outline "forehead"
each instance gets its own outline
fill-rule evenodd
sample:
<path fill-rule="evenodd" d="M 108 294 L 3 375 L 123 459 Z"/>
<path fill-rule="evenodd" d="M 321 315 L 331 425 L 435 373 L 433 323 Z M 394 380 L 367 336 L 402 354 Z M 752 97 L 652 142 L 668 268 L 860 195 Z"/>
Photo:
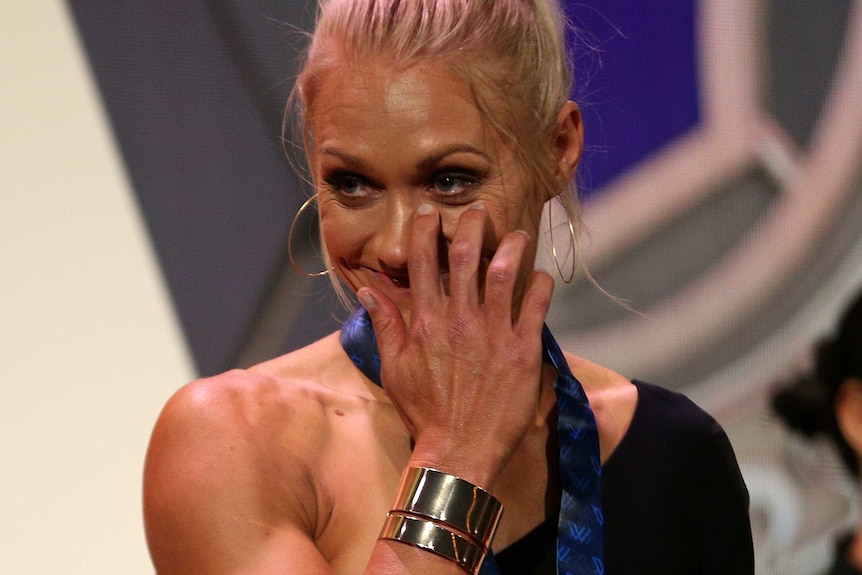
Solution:
<path fill-rule="evenodd" d="M 425 141 L 437 143 L 441 140 L 466 140 L 475 145 L 490 145 L 489 138 L 493 139 L 487 120 L 476 105 L 470 85 L 441 62 L 425 62 L 407 67 L 399 66 L 384 59 L 372 59 L 359 63 L 346 63 L 328 71 L 320 80 L 315 102 L 310 107 L 310 122 L 316 145 L 332 139 L 366 144 L 405 141 L 421 144 Z"/>

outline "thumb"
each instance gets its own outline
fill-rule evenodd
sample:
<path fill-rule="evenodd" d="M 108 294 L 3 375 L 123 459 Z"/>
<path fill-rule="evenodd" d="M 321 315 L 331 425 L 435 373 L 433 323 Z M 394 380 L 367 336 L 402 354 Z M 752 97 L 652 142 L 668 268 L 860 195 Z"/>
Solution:
<path fill-rule="evenodd" d="M 379 292 L 370 288 L 364 287 L 357 291 L 358 299 L 368 313 L 373 325 L 381 358 L 381 364 L 386 364 L 390 360 L 398 356 L 406 344 L 406 326 L 403 318 L 399 310 L 391 300 Z"/>

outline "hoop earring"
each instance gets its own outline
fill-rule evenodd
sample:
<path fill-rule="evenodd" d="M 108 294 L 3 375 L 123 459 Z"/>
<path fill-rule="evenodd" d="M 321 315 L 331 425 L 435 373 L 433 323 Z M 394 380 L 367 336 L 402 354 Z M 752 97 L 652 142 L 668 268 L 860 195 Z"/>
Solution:
<path fill-rule="evenodd" d="M 561 279 L 565 284 L 570 284 L 575 276 L 576 270 L 575 262 L 576 252 L 576 240 L 574 226 L 571 215 L 566 209 L 568 227 L 572 249 L 572 261 L 570 274 L 566 277 L 563 273 L 562 266 L 560 265 L 554 239 L 554 235 L 553 230 L 554 226 L 553 217 L 553 204 L 557 197 L 556 196 L 550 200 L 548 207 L 548 211 L 549 233 L 551 245 L 551 250 L 554 262 Z"/>
<path fill-rule="evenodd" d="M 294 234 L 294 229 L 300 216 L 311 204 L 311 202 L 315 200 L 315 196 L 312 195 L 301 205 L 293 219 L 290 225 L 287 246 L 288 258 L 293 268 L 299 273 L 307 277 L 319 277 L 328 275 L 332 268 L 328 268 L 324 271 L 313 273 L 308 272 L 299 266 L 294 257 L 292 245 L 292 242 Z"/>

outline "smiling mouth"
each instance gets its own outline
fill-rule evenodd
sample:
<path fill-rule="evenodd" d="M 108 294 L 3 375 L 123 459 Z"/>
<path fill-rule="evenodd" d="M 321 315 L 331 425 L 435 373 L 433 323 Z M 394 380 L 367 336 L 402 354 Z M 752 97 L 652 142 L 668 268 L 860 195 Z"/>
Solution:
<path fill-rule="evenodd" d="M 387 282 L 388 283 L 395 288 L 400 289 L 409 290 L 411 286 L 409 276 L 406 274 L 397 274 L 387 273 L 384 271 L 378 271 L 381 277 L 385 277 Z M 444 288 L 448 293 L 449 275 L 449 269 L 441 269 L 439 273 Z"/>
<path fill-rule="evenodd" d="M 410 289 L 410 281 L 408 276 L 395 276 L 386 274 L 388 275 L 386 276 L 391 284 L 395 287 L 401 289 Z M 448 282 L 449 276 L 448 270 L 440 272 L 440 276 L 442 281 L 445 286 L 448 286 Z"/>

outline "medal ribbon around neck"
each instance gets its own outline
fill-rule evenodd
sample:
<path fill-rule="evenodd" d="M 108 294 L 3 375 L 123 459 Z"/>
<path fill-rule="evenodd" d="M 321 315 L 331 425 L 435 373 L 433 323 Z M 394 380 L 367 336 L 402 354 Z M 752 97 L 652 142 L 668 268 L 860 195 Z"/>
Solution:
<path fill-rule="evenodd" d="M 603 518 L 601 502 L 601 469 L 597 427 L 594 416 L 582 386 L 572 373 L 559 346 L 546 325 L 543 330 L 543 353 L 557 371 L 554 387 L 557 396 L 560 473 L 560 480 L 562 492 L 557 541 L 557 574 L 562 575 L 604 575 L 603 552 Z M 352 361 L 368 379 L 381 386 L 379 352 L 372 323 L 365 309 L 359 305 L 342 327 L 340 337 L 341 345 Z M 481 568 L 480 575 L 500 575 L 493 553 L 489 553 Z"/>

